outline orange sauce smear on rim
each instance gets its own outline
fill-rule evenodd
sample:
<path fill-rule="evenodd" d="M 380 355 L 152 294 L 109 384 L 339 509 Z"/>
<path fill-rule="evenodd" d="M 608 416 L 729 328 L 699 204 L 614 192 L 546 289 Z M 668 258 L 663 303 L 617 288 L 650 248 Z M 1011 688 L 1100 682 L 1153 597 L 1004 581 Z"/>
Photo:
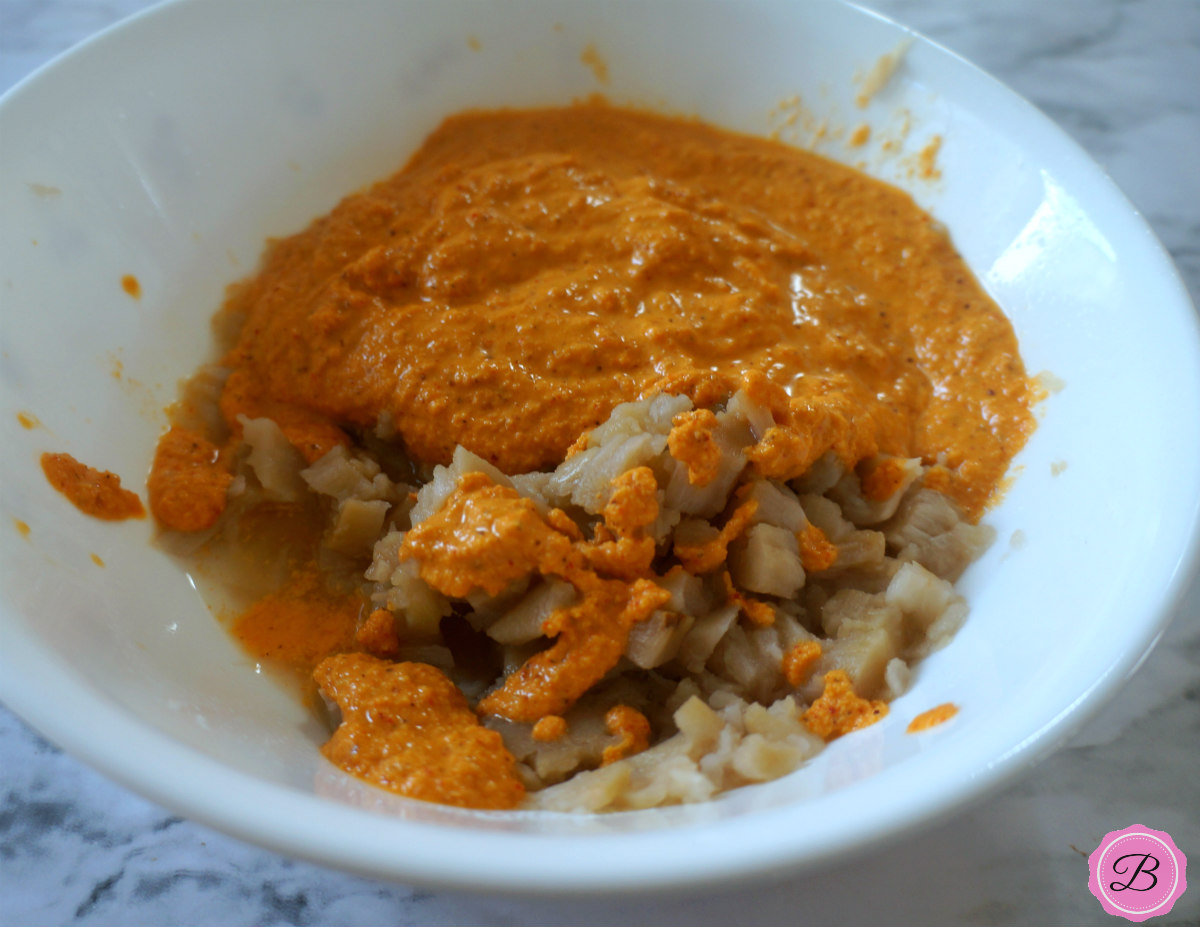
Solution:
<path fill-rule="evenodd" d="M 122 488 L 120 478 L 115 474 L 87 466 L 66 453 L 43 453 L 40 459 L 42 470 L 50 484 L 83 513 L 102 520 L 115 521 L 145 517 L 145 509 L 139 497 L 132 491 Z"/>
<path fill-rule="evenodd" d="M 905 730 L 910 734 L 923 732 L 945 723 L 958 714 L 958 707 L 952 703 L 946 702 L 926 711 L 914 717 Z"/>

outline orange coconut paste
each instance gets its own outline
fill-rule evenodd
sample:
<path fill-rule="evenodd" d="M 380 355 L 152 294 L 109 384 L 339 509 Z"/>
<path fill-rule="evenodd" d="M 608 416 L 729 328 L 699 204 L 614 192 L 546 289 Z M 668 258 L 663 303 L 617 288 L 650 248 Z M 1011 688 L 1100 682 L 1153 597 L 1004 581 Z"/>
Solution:
<path fill-rule="evenodd" d="M 360 778 L 410 797 L 444 804 L 487 809 L 515 808 L 524 797 L 524 788 L 514 771 L 515 762 L 497 733 L 483 727 L 458 688 L 434 667 L 413 662 L 391 663 L 363 654 L 341 654 L 324 660 L 313 675 L 324 693 L 340 707 L 344 720 L 322 751 L 333 763 Z"/>
<path fill-rule="evenodd" d="M 216 523 L 226 506 L 226 492 L 233 477 L 221 459 L 220 449 L 202 436 L 186 428 L 174 426 L 160 438 L 147 484 L 150 506 L 156 518 L 164 527 L 178 531 L 197 531 L 209 528 Z"/>
<path fill-rule="evenodd" d="M 165 527 L 197 531 L 219 520 L 244 417 L 269 416 L 309 463 L 355 436 L 387 434 L 419 464 L 446 463 L 460 444 L 509 473 L 554 467 L 619 403 L 662 391 L 688 394 L 702 408 L 717 405 L 739 388 L 770 411 L 774 422 L 745 453 L 759 475 L 784 480 L 799 476 L 829 450 L 860 471 L 868 498 L 886 498 L 904 477 L 901 468 L 868 463 L 879 454 L 922 458 L 927 480 L 977 519 L 1033 427 L 1031 391 L 1010 325 L 959 258 L 941 227 L 901 191 L 810 153 L 691 121 L 616 108 L 598 100 L 559 109 L 465 113 L 445 120 L 399 173 L 347 199 L 303 232 L 270 244 L 259 273 L 233 290 L 218 323 L 240 333 L 222 362 L 230 371 L 219 400 L 226 447 L 177 428 L 163 438 L 150 479 L 152 509 Z M 545 510 L 482 474 L 467 474 L 439 510 L 406 533 L 399 557 L 444 596 L 497 595 L 526 579 L 552 575 L 575 586 L 576 598 L 543 622 L 549 647 L 531 656 L 477 703 L 477 712 L 532 724 L 541 739 L 563 736 L 562 714 L 619 663 L 631 629 L 671 599 L 653 571 L 656 549 L 646 530 L 659 514 L 654 474 L 643 467 L 620 476 L 590 541 L 564 511 Z M 301 592 L 264 599 L 237 627 L 251 649 L 316 664 L 316 683 L 342 710 L 343 722 L 324 752 L 345 770 L 408 796 L 477 807 L 510 807 L 522 800 L 511 757 L 446 677 L 433 667 L 344 651 L 399 655 L 403 642 L 390 615 L 371 613 L 355 632 L 349 616 L 361 603 L 312 602 Z M 827 739 L 877 720 L 887 706 L 857 698 L 845 675 L 830 671 L 805 720 Z M 720 456 L 712 410 L 699 408 L 676 418 L 668 442 L 696 487 L 712 481 Z M 716 571 L 753 518 L 757 502 L 735 495 L 716 538 L 672 553 L 693 574 Z M 646 747 L 645 717 L 624 705 L 609 721 L 613 759 Z M 828 568 L 838 551 L 815 527 L 799 538 L 805 568 Z M 807 679 L 820 654 L 808 648 L 788 653 L 788 678 Z M 774 620 L 770 605 L 747 598 L 739 605 L 761 625 Z"/>
<path fill-rule="evenodd" d="M 42 470 L 50 484 L 83 513 L 99 519 L 114 521 L 144 517 L 145 509 L 139 497 L 132 491 L 122 488 L 119 475 L 87 466 L 66 453 L 43 453 L 40 459 Z"/>
<path fill-rule="evenodd" d="M 480 711 L 532 724 L 549 715 L 561 715 L 621 660 L 631 628 L 668 602 L 671 594 L 646 577 L 625 581 L 624 576 L 648 572 L 655 545 L 620 544 L 629 537 L 597 542 L 579 541 L 537 512 L 535 504 L 511 489 L 497 485 L 483 473 L 467 474 L 441 509 L 406 533 L 399 559 L 416 559 L 422 580 L 448 596 L 461 597 L 479 589 L 492 596 L 531 574 L 560 576 L 575 585 L 580 598 L 573 606 L 553 612 L 542 627 L 547 636 L 555 638 L 553 646 L 533 656 L 508 676 L 502 686 L 479 701 Z M 611 519 L 607 521 L 608 533 L 615 535 Z"/>
<path fill-rule="evenodd" d="M 581 433 L 603 421 L 616 404 L 661 389 L 693 393 L 716 380 L 730 392 L 747 370 L 761 371 L 788 395 L 790 432 L 756 460 L 777 477 L 795 476 L 830 448 L 852 464 L 879 452 L 938 461 L 934 482 L 976 518 L 1033 426 L 1030 391 L 1010 325 L 963 264 L 942 228 L 903 192 L 848 168 L 780 143 L 594 102 L 558 109 L 466 113 L 444 121 L 400 173 L 343 202 L 304 232 L 272 244 L 261 273 L 241 287 L 225 310 L 246 320 L 227 363 L 235 368 L 242 404 L 290 406 L 348 427 L 370 428 L 385 415 L 414 458 L 445 463 L 459 443 L 510 473 L 554 466 Z M 693 427 L 697 477 L 703 479 L 702 431 Z"/>
<path fill-rule="evenodd" d="M 880 700 L 868 700 L 857 695 L 847 674 L 842 670 L 832 670 L 824 675 L 822 694 L 803 713 L 803 719 L 807 727 L 825 740 L 831 740 L 850 732 L 870 726 L 888 714 L 888 704 Z"/>
<path fill-rule="evenodd" d="M 602 765 L 608 765 L 646 749 L 650 744 L 651 726 L 644 714 L 627 705 L 616 705 L 607 712 L 605 717 L 606 727 L 609 733 L 620 738 L 619 742 L 604 749 L 602 757 Z"/>

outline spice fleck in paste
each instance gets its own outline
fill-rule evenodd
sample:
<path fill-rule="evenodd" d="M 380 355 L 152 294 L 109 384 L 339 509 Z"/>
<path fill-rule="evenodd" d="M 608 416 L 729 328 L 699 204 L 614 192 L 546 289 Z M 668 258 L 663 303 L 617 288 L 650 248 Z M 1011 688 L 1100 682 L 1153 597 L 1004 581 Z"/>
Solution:
<path fill-rule="evenodd" d="M 561 109 L 464 113 L 446 120 L 397 175 L 347 199 L 305 231 L 272 244 L 260 272 L 231 292 L 222 320 L 239 333 L 221 364 L 220 435 L 175 427 L 163 437 L 150 478 L 151 507 L 165 528 L 197 532 L 239 517 L 225 495 L 247 485 L 241 445 L 251 420 L 269 418 L 287 453 L 317 471 L 325 459 L 386 448 L 424 476 L 463 447 L 483 460 L 458 476 L 434 509 L 410 526 L 407 511 L 418 500 L 380 502 L 378 479 L 357 466 L 335 497 L 340 538 L 356 518 L 404 534 L 376 548 L 373 580 L 395 590 L 422 588 L 414 611 L 356 598 L 318 600 L 298 587 L 260 601 L 236 627 L 243 644 L 316 669 L 314 679 L 342 711 L 342 723 L 324 753 L 346 770 L 406 796 L 485 808 L 514 807 L 525 794 L 515 759 L 503 745 L 514 729 L 556 757 L 599 728 L 590 768 L 616 776 L 627 756 L 648 749 L 656 735 L 654 706 L 628 691 L 598 708 L 587 699 L 630 667 L 684 666 L 756 678 L 718 639 L 736 622 L 739 647 L 776 635 L 769 671 L 812 703 L 796 723 L 828 739 L 873 723 L 888 712 L 885 701 L 862 697 L 840 633 L 823 645 L 796 627 L 802 609 L 844 600 L 832 585 L 807 604 L 787 601 L 803 585 L 883 560 L 883 533 L 862 530 L 800 479 L 831 459 L 850 480 L 866 525 L 889 519 L 919 472 L 923 485 L 949 497 L 975 521 L 1033 427 L 1030 392 L 1011 328 L 958 257 L 943 230 L 904 193 L 840 165 L 771 141 L 592 101 Z M 588 434 L 621 404 L 663 394 L 688 397 L 663 425 L 657 451 L 618 470 L 603 489 L 603 500 L 549 505 L 501 482 L 504 475 L 556 469 L 592 452 Z M 556 604 L 535 621 L 530 637 L 485 636 L 490 602 L 515 602 L 528 588 Z M 403 656 L 411 647 L 445 646 L 456 682 L 472 662 L 505 664 L 467 699 L 438 668 Z M 793 755 L 755 740 L 735 755 L 738 782 L 761 779 L 760 757 Z M 757 410 L 759 426 L 727 424 L 732 396 Z M 667 509 L 664 466 L 679 464 L 684 487 Z M 681 511 L 680 494 L 717 490 L 716 505 Z M 949 584 L 914 564 L 898 581 Z M 695 730 L 708 730 L 703 710 L 683 706 Z M 680 604 L 698 596 L 710 602 L 697 619 Z M 958 514 L 932 519 L 928 531 L 949 530 Z"/>

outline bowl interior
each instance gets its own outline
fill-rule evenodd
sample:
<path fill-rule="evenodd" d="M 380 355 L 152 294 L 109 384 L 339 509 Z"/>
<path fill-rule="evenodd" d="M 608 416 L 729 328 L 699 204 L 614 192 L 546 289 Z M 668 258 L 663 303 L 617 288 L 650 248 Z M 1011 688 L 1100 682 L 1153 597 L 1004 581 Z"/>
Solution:
<path fill-rule="evenodd" d="M 285 852 L 413 882 L 550 891 L 711 881 L 813 862 L 885 837 L 982 792 L 1050 748 L 1130 674 L 1160 632 L 1194 553 L 1200 463 L 1200 370 L 1195 319 L 1183 289 L 1155 239 L 1099 170 L 1036 110 L 952 54 L 916 37 L 890 81 L 861 108 L 855 100 L 878 57 L 913 37 L 896 25 L 844 4 L 452 2 L 273 0 L 252 4 L 170 3 L 97 38 L 30 78 L 0 101 L 0 458 L 5 476 L 0 486 L 0 697 L 46 734 L 130 787 L 201 820 Z M 1029 371 L 1048 371 L 1049 394 L 1003 501 L 987 517 L 999 540 L 961 581 L 973 611 L 954 643 L 924 662 L 888 720 L 838 743 L 792 777 L 705 805 L 600 818 L 464 812 L 400 800 L 352 781 L 324 763 L 315 749 L 326 734 L 289 693 L 233 645 L 179 565 L 153 546 L 149 523 L 102 524 L 83 517 L 45 483 L 37 463 L 43 450 L 66 451 L 139 489 L 178 382 L 212 354 L 209 320 L 227 285 L 252 271 L 266 239 L 296 231 L 348 193 L 395 170 L 443 116 L 462 108 L 562 103 L 593 93 L 808 145 L 905 188 L 946 225 L 969 264 L 1013 321 Z M 961 707 L 956 721 L 918 739 L 903 732 L 912 715 L 947 700 Z M 936 170 L 922 176 L 920 154 L 937 136 Z M 858 124 L 872 127 L 865 146 L 849 143 Z M 139 279 L 139 299 L 121 288 L 127 274 Z"/>

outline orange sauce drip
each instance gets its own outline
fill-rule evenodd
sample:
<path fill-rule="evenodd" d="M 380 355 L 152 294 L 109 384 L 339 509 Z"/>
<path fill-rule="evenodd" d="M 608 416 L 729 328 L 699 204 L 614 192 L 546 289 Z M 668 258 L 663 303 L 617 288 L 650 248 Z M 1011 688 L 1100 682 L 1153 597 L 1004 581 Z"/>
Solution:
<path fill-rule="evenodd" d="M 861 476 L 861 489 L 866 500 L 881 501 L 891 498 L 903 483 L 905 472 L 903 464 L 895 458 L 884 458 L 877 463 Z"/>
<path fill-rule="evenodd" d="M 159 441 L 147 485 L 151 511 L 165 528 L 180 531 L 200 531 L 214 525 L 226 507 L 226 492 L 233 477 L 221 460 L 219 449 L 199 434 L 175 425 Z"/>
<path fill-rule="evenodd" d="M 121 487 L 120 478 L 115 474 L 89 467 L 65 453 L 43 453 L 40 460 L 42 469 L 49 483 L 83 513 L 99 519 L 113 521 L 145 517 L 145 509 L 139 497 L 134 493 Z"/>
<path fill-rule="evenodd" d="M 355 633 L 355 640 L 358 645 L 369 653 L 382 658 L 395 657 L 399 652 L 401 645 L 396 619 L 392 612 L 385 609 L 377 609 L 371 612 Z"/>
<path fill-rule="evenodd" d="M 631 536 L 655 521 L 659 513 L 657 497 L 658 487 L 656 478 L 650 468 L 642 466 L 625 471 L 613 480 L 611 496 L 603 512 L 605 523 L 615 534 Z"/>
<path fill-rule="evenodd" d="M 944 703 L 915 716 L 907 728 L 907 733 L 920 733 L 942 724 L 957 715 L 959 709 L 952 703 Z"/>
<path fill-rule="evenodd" d="M 616 705 L 607 712 L 605 718 L 606 728 L 609 733 L 620 738 L 618 743 L 605 747 L 602 754 L 602 765 L 608 765 L 644 750 L 649 746 L 651 731 L 650 723 L 643 713 L 627 705 Z"/>
<path fill-rule="evenodd" d="M 126 274 L 121 279 L 121 286 L 125 293 L 135 299 L 140 299 L 142 292 L 141 286 L 137 277 L 131 274 Z"/>
<path fill-rule="evenodd" d="M 346 772 L 407 797 L 457 806 L 487 809 L 511 809 L 521 803 L 525 790 L 515 773 L 515 761 L 504 746 L 500 735 L 482 726 L 457 687 L 436 668 L 422 663 L 388 663 L 364 654 L 344 654 L 324 660 L 313 675 L 322 692 L 340 706 L 344 720 L 321 752 Z"/>
<path fill-rule="evenodd" d="M 580 57 L 581 64 L 590 69 L 595 79 L 602 85 L 607 85 L 610 79 L 608 63 L 593 43 L 589 43 L 582 51 Z"/>
<path fill-rule="evenodd" d="M 822 655 L 823 651 L 820 642 L 813 640 L 797 642 L 783 656 L 783 669 L 784 675 L 790 685 L 795 689 L 805 684 Z"/>
<path fill-rule="evenodd" d="M 699 409 L 688 412 L 680 413 L 675 419 L 668 438 L 668 446 L 672 456 L 686 465 L 689 484 L 704 487 L 718 476 L 722 453 L 714 437 L 717 421 L 715 414 L 710 409 Z"/>
<path fill-rule="evenodd" d="M 919 175 L 924 179 L 930 180 L 940 178 L 941 172 L 937 165 L 937 157 L 942 144 L 942 139 L 940 135 L 935 135 L 921 151 L 918 156 L 918 165 Z"/>
<path fill-rule="evenodd" d="M 563 717 L 555 715 L 547 715 L 538 720 L 533 726 L 531 736 L 536 740 L 542 742 L 551 742 L 561 739 L 566 733 L 569 725 Z"/>
<path fill-rule="evenodd" d="M 710 572 L 725 563 L 728 546 L 748 528 L 758 506 L 757 500 L 750 499 L 743 502 L 737 507 L 715 537 L 703 543 L 694 545 L 675 543 L 674 553 L 686 570 L 694 574 L 700 574 Z"/>
<path fill-rule="evenodd" d="M 823 692 L 804 713 L 803 720 L 811 731 L 827 741 L 848 733 L 870 726 L 888 714 L 888 707 L 886 702 L 861 698 L 855 692 L 847 674 L 842 670 L 833 670 L 825 674 Z"/>
<path fill-rule="evenodd" d="M 34 429 L 41 424 L 37 417 L 28 412 L 18 412 L 16 416 L 19 423 L 22 427 L 28 430 Z"/>
<path fill-rule="evenodd" d="M 819 572 L 828 569 L 835 564 L 838 556 L 838 548 L 831 543 L 821 529 L 810 523 L 796 533 L 802 565 L 807 572 Z"/>
<path fill-rule="evenodd" d="M 739 609 L 754 626 L 765 627 L 772 625 L 775 620 L 775 611 L 773 607 L 765 602 L 746 595 L 741 592 L 734 586 L 731 574 L 727 570 L 721 575 L 727 604 L 736 605 Z"/>

